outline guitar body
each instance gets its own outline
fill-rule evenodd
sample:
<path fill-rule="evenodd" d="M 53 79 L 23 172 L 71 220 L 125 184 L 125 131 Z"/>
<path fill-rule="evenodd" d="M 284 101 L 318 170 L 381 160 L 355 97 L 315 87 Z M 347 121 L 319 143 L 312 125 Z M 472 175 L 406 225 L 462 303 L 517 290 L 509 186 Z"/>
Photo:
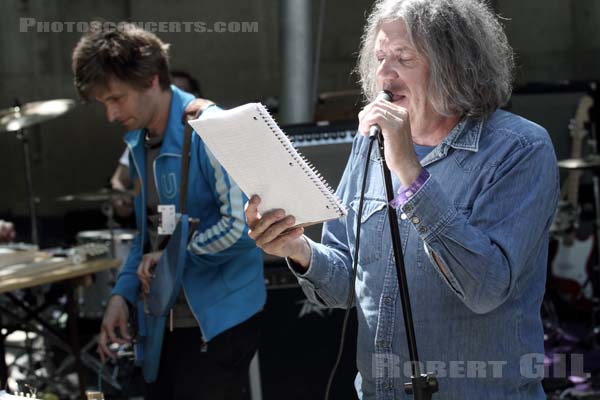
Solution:
<path fill-rule="evenodd" d="M 579 222 L 579 188 L 582 170 L 572 170 L 561 190 L 561 198 L 550 231 L 551 235 L 549 259 L 548 280 L 549 288 L 555 289 L 556 293 L 561 300 L 572 309 L 580 309 L 585 312 L 590 309 L 593 288 L 590 281 L 592 264 L 594 260 L 593 254 L 595 250 L 595 238 L 593 234 L 583 240 Z M 581 158 L 583 154 L 582 148 L 584 139 L 588 134 L 586 126 L 590 119 L 589 114 L 594 102 L 590 95 L 585 95 L 580 98 L 575 115 L 569 126 L 572 141 L 571 148 L 571 158 Z"/>
<path fill-rule="evenodd" d="M 592 300 L 592 283 L 587 281 L 591 278 L 590 270 L 593 265 L 594 237 L 590 236 L 584 240 L 578 239 L 576 236 L 570 243 L 566 243 L 560 239 L 555 241 L 552 246 L 554 251 L 551 258 L 551 266 L 549 278 L 551 284 L 557 291 L 560 296 L 566 303 L 579 308 L 589 308 L 588 302 Z"/>
<path fill-rule="evenodd" d="M 149 294 L 147 298 L 147 302 L 149 313 L 156 317 L 166 315 L 173 306 L 181 289 L 181 284 L 186 260 L 189 231 L 189 216 L 183 215 L 180 220 L 165 249 L 155 269 L 154 276 L 151 282 Z"/>
<path fill-rule="evenodd" d="M 151 281 L 149 295 L 138 301 L 137 313 L 138 317 L 138 329 L 136 347 L 136 364 L 142 366 L 144 378 L 148 383 L 155 381 L 157 377 L 164 333 L 168 316 L 180 293 L 187 252 L 187 246 L 190 228 L 189 217 L 183 214 L 156 267 L 155 276 Z"/>

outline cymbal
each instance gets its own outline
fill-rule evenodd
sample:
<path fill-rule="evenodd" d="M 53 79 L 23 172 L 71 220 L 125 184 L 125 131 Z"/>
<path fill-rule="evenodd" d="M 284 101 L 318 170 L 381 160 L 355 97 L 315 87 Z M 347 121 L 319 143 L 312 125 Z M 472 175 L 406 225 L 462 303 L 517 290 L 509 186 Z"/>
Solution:
<path fill-rule="evenodd" d="M 61 115 L 75 107 L 75 101 L 70 99 L 58 99 L 54 100 L 42 101 L 27 103 L 21 106 L 7 108 L 0 111 L 0 132 L 14 132 L 45 121 L 52 119 Z"/>
<path fill-rule="evenodd" d="M 565 159 L 558 162 L 558 165 L 560 168 L 572 170 L 581 169 L 600 169 L 600 156 L 596 155 L 592 155 L 584 158 L 577 158 Z"/>
<path fill-rule="evenodd" d="M 130 198 L 134 197 L 134 193 L 130 191 L 115 190 L 103 188 L 97 191 L 89 192 L 85 192 L 57 197 L 55 201 L 64 202 L 102 202 L 109 201 L 121 198 Z"/>

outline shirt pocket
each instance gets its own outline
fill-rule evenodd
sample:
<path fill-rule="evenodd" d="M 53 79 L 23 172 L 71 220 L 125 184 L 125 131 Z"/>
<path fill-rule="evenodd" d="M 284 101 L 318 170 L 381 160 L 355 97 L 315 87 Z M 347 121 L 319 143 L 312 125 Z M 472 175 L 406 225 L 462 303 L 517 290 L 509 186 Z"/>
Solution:
<path fill-rule="evenodd" d="M 416 253 L 417 265 L 423 270 L 434 273 L 438 273 L 436 271 L 437 269 L 440 273 L 439 267 L 435 261 L 430 258 L 427 254 L 426 245 L 422 239 L 416 235 L 416 231 L 412 232 L 417 236 L 417 243 L 416 247 L 417 251 Z M 471 207 L 458 206 L 454 205 L 457 210 L 458 214 L 462 216 L 468 221 L 472 211 Z M 429 252 L 434 252 L 431 248 Z"/>
<path fill-rule="evenodd" d="M 366 265 L 375 262 L 381 258 L 383 245 L 383 238 L 382 234 L 384 227 L 387 214 L 387 202 L 376 199 L 365 199 L 361 218 L 360 237 L 361 242 L 359 251 L 358 260 L 360 265 Z M 356 198 L 350 204 L 350 209 L 353 215 L 351 220 L 354 225 L 350 228 L 356 233 L 356 223 L 358 215 L 359 203 L 360 199 Z M 354 249 L 354 243 L 352 243 L 352 249 Z"/>

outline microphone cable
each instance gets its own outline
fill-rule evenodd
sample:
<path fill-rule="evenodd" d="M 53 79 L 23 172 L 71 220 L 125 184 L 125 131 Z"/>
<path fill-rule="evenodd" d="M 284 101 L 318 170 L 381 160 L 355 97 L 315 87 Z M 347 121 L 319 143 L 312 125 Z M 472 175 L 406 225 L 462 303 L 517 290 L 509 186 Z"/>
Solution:
<path fill-rule="evenodd" d="M 356 226 L 357 226 L 355 244 L 353 263 L 352 282 L 346 302 L 346 309 L 342 327 L 339 347 L 335 363 L 330 374 L 326 388 L 325 396 L 325 400 L 329 400 L 330 393 L 336 373 L 342 358 L 348 322 L 352 304 L 355 296 L 355 285 L 357 274 L 358 258 L 360 239 L 360 232 L 364 201 L 364 196 L 369 167 L 370 156 L 376 136 L 369 137 L 369 142 L 365 166 L 363 175 Z"/>

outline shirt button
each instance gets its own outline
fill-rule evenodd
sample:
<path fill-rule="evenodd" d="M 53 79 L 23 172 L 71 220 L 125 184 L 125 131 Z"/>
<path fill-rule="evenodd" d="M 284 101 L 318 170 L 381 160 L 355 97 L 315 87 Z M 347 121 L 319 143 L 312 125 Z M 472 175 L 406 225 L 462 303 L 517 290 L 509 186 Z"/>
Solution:
<path fill-rule="evenodd" d="M 403 220 L 405 220 L 409 217 L 404 213 L 403 212 L 400 216 L 400 218 Z"/>
<path fill-rule="evenodd" d="M 421 221 L 420 220 L 417 216 L 413 216 L 411 220 L 413 224 L 417 224 Z"/>
<path fill-rule="evenodd" d="M 393 385 L 390 383 L 385 382 L 383 386 L 385 390 L 389 390 L 393 389 Z"/>
<path fill-rule="evenodd" d="M 419 226 L 418 231 L 420 234 L 424 234 L 429 230 L 424 226 Z"/>
<path fill-rule="evenodd" d="M 408 213 L 412 212 L 413 208 L 410 204 L 406 204 L 403 208 L 404 212 Z"/>
<path fill-rule="evenodd" d="M 384 303 L 387 305 L 393 304 L 391 303 L 393 302 L 391 297 L 387 297 L 387 295 L 384 299 Z"/>
<path fill-rule="evenodd" d="M 409 190 L 405 192 L 405 196 L 408 198 L 412 196 L 413 196 L 413 192 Z"/>
<path fill-rule="evenodd" d="M 384 348 L 387 347 L 388 342 L 385 340 L 378 340 L 377 342 L 377 346 L 380 347 Z"/>

